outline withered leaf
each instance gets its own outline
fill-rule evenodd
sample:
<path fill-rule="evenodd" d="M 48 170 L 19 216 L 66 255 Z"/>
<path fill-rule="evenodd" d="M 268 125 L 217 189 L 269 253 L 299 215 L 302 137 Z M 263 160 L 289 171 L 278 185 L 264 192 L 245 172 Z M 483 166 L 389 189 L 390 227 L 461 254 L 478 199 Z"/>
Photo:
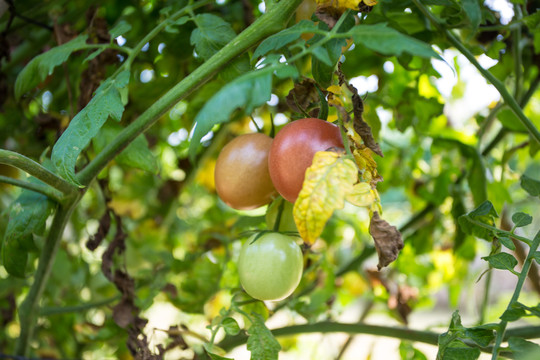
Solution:
<path fill-rule="evenodd" d="M 353 93 L 352 98 L 353 107 L 354 119 L 353 125 L 354 129 L 362 139 L 365 145 L 379 156 L 383 157 L 382 151 L 379 145 L 375 140 L 372 133 L 371 127 L 364 121 L 363 116 L 364 107 L 362 98 L 358 94 L 357 89 L 353 86 L 347 83 L 347 86 L 352 93 Z"/>
<path fill-rule="evenodd" d="M 124 298 L 118 304 L 113 307 L 113 312 L 112 316 L 115 323 L 122 328 L 126 328 L 135 321 L 136 314 L 140 311 L 133 303 L 132 299 Z"/>
<path fill-rule="evenodd" d="M 392 262 L 397 259 L 399 252 L 403 247 L 403 242 L 401 234 L 396 227 L 391 225 L 380 217 L 378 212 L 374 212 L 370 222 L 369 231 L 374 240 L 377 253 L 379 258 L 379 262 L 377 266 L 379 271 L 384 267 L 388 266 Z"/>
<path fill-rule="evenodd" d="M 335 8 L 332 3 L 329 4 L 322 4 L 318 5 L 315 14 L 320 20 L 328 25 L 329 29 L 331 29 L 335 26 L 341 15 L 344 12 L 336 7 Z"/>
<path fill-rule="evenodd" d="M 99 225 L 97 232 L 88 239 L 86 246 L 90 251 L 94 251 L 102 242 L 107 235 L 109 231 L 111 223 L 111 220 L 109 211 L 106 211 L 100 220 Z"/>
<path fill-rule="evenodd" d="M 371 128 L 363 119 L 364 105 L 362 99 L 358 93 L 357 89 L 352 85 L 348 83 L 341 69 L 340 63 L 338 65 L 337 74 L 339 78 L 339 84 L 341 85 L 345 84 L 352 94 L 353 111 L 354 117 L 353 127 L 356 132 L 361 138 L 364 143 L 364 145 L 370 149 L 379 156 L 383 157 L 382 151 L 379 145 L 374 139 Z M 350 119 L 350 117 L 346 118 L 344 116 L 344 121 Z"/>
<path fill-rule="evenodd" d="M 307 78 L 294 85 L 293 90 L 292 88 L 286 98 L 287 103 L 292 110 L 296 112 L 301 112 L 306 109 L 311 105 L 319 101 L 319 97 L 315 81 L 311 79 Z M 299 109 L 298 105 L 299 106 L 303 109 Z"/>

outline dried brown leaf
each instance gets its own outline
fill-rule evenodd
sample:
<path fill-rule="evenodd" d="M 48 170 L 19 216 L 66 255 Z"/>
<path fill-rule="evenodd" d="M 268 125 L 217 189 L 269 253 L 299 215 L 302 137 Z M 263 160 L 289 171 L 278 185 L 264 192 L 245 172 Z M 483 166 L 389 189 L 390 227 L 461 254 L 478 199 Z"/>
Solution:
<path fill-rule="evenodd" d="M 357 89 L 347 81 L 341 69 L 340 63 L 338 65 L 337 74 L 339 78 L 339 84 L 341 85 L 345 84 L 352 94 L 353 113 L 354 115 L 353 127 L 355 131 L 361 138 L 365 146 L 370 149 L 379 156 L 383 157 L 382 151 L 379 145 L 374 139 L 371 128 L 363 119 L 364 105 L 362 99 L 358 93 Z M 350 117 L 344 118 L 344 122 L 349 119 Z"/>
<path fill-rule="evenodd" d="M 379 258 L 379 262 L 377 266 L 379 271 L 384 267 L 388 266 L 392 262 L 397 259 L 399 252 L 403 247 L 403 242 L 401 234 L 396 227 L 391 225 L 385 220 L 381 219 L 378 212 L 374 212 L 370 222 L 369 231 L 374 240 L 377 253 Z"/>
<path fill-rule="evenodd" d="M 317 89 L 315 81 L 311 79 L 307 78 L 298 83 L 296 83 L 293 88 L 289 93 L 286 98 L 287 103 L 292 110 L 296 112 L 303 112 L 311 105 L 318 102 L 319 98 Z"/>
<path fill-rule="evenodd" d="M 328 25 L 329 29 L 332 29 L 335 25 L 343 12 L 343 9 L 339 9 L 334 7 L 332 3 L 327 4 L 322 4 L 318 5 L 315 14 L 320 20 Z"/>

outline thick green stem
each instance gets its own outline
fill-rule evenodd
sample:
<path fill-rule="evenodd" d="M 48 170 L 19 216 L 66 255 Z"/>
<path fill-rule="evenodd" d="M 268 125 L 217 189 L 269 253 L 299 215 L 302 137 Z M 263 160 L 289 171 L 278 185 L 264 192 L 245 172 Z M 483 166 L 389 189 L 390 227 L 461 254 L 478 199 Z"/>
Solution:
<path fill-rule="evenodd" d="M 423 331 L 400 327 L 359 324 L 352 324 L 329 322 L 321 322 L 309 324 L 296 325 L 270 330 L 274 336 L 286 336 L 309 333 L 336 333 L 334 332 L 353 334 L 364 334 L 390 337 L 405 340 L 437 345 L 439 334 L 431 331 Z M 519 336 L 523 338 L 538 338 L 540 335 L 540 326 L 532 326 L 513 329 L 508 331 L 504 339 L 514 336 Z M 227 337 L 217 345 L 226 350 L 230 350 L 237 346 L 245 344 L 247 340 L 247 336 L 244 333 L 236 336 Z"/>
<path fill-rule="evenodd" d="M 444 26 L 428 9 L 420 0 L 413 0 L 414 3 L 419 9 L 435 26 L 439 30 L 445 34 L 447 38 L 452 44 L 457 49 L 471 62 L 484 77 L 486 79 L 496 88 L 507 105 L 515 114 L 530 134 L 533 139 L 540 143 L 540 132 L 527 117 L 516 100 L 508 91 L 502 82 L 498 79 L 489 71 L 482 67 L 475 57 L 458 38 L 455 34 Z"/>
<path fill-rule="evenodd" d="M 115 138 L 115 141 L 107 145 L 77 176 L 79 182 L 86 185 L 120 152 L 139 135 L 152 126 L 159 118 L 163 114 L 175 104 L 206 82 L 222 67 L 263 39 L 279 31 L 283 28 L 294 11 L 302 0 L 289 0 L 279 2 L 266 13 L 218 52 L 166 93 Z"/>
<path fill-rule="evenodd" d="M 43 184 L 36 183 L 32 183 L 0 175 L 0 182 L 5 183 L 27 189 L 36 192 L 40 193 L 48 197 L 52 200 L 59 202 L 62 200 L 62 193 L 59 191 L 47 185 Z"/>
<path fill-rule="evenodd" d="M 42 308 L 39 313 L 40 316 L 49 316 L 61 314 L 81 312 L 87 310 L 104 306 L 112 303 L 122 298 L 119 296 L 115 296 L 113 297 L 91 303 L 85 303 L 80 305 L 72 306 L 67 306 L 55 308 Z"/>
<path fill-rule="evenodd" d="M 63 179 L 42 166 L 42 165 L 18 153 L 7 150 L 0 149 L 0 164 L 6 164 L 15 167 L 24 171 L 45 183 L 59 190 L 63 193 L 68 194 L 77 192 L 77 188 Z"/>
<path fill-rule="evenodd" d="M 529 251 L 528 255 L 524 263 L 518 278 L 518 283 L 517 283 L 512 297 L 508 305 L 507 310 L 512 309 L 513 305 L 517 302 L 521 291 L 524 284 L 527 278 L 535 253 L 540 245 L 540 230 L 534 238 Z M 505 338 L 505 333 L 506 327 L 508 322 L 503 320 L 499 324 L 499 328 L 497 331 L 497 335 L 495 343 L 492 354 L 492 360 L 496 360 L 498 356 L 499 350 L 502 343 Z"/>
<path fill-rule="evenodd" d="M 39 264 L 34 276 L 34 280 L 29 292 L 19 308 L 20 334 L 16 344 L 15 353 L 22 356 L 28 356 L 29 347 L 29 343 L 32 338 L 39 311 L 39 301 L 44 291 L 46 284 L 51 272 L 54 261 L 64 229 L 79 199 L 72 203 L 68 206 L 59 206 L 56 213 L 47 238 L 39 259 Z"/>

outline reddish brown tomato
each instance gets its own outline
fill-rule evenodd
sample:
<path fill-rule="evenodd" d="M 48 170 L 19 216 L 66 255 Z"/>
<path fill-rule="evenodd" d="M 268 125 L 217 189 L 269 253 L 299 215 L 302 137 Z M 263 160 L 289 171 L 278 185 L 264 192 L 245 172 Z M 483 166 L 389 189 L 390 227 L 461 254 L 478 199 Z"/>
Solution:
<path fill-rule="evenodd" d="M 284 126 L 278 133 L 272 143 L 269 155 L 269 166 L 270 176 L 277 191 L 287 200 L 291 202 L 295 202 L 302 187 L 306 170 L 312 164 L 313 158 L 316 152 L 326 150 L 333 147 L 344 148 L 339 127 L 329 122 L 323 120 L 312 118 L 308 118 L 294 121 Z"/>
<path fill-rule="evenodd" d="M 234 139 L 223 148 L 217 159 L 214 173 L 216 189 L 219 196 L 226 204 L 235 209 L 242 210 L 253 209 L 269 203 L 276 192 L 269 175 L 268 166 L 268 154 L 273 140 L 268 136 L 260 133 L 254 133 L 239 136 Z"/>

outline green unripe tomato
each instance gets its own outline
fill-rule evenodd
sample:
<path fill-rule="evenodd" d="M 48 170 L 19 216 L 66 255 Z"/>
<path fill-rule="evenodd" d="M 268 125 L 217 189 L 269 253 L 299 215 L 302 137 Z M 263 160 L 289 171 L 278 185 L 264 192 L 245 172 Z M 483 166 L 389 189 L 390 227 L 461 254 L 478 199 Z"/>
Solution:
<path fill-rule="evenodd" d="M 262 235 L 257 238 L 257 234 L 249 238 L 242 247 L 239 258 L 238 269 L 241 284 L 248 294 L 254 298 L 261 300 L 280 300 L 285 298 L 291 294 L 296 288 L 301 280 L 303 269 L 303 259 L 301 250 L 292 237 L 273 232 L 269 232 Z"/>
<path fill-rule="evenodd" d="M 298 231 L 294 220 L 293 211 L 294 204 L 289 202 L 284 199 L 280 197 L 271 203 L 268 208 L 266 215 L 266 222 L 269 230 L 276 230 L 282 232 L 296 232 Z M 279 224 L 278 229 L 274 229 L 275 221 L 276 223 L 278 215 L 281 207 L 282 207 L 282 211 Z"/>

